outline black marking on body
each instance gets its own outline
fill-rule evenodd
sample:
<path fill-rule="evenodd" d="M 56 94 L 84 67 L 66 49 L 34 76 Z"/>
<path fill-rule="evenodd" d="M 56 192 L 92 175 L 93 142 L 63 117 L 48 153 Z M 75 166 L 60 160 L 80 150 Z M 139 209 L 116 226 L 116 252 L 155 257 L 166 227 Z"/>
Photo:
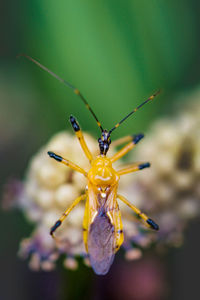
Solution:
<path fill-rule="evenodd" d="M 91 265 L 95 273 L 99 275 L 105 275 L 109 270 L 112 263 L 113 263 L 114 257 L 115 240 L 114 227 L 111 223 L 109 218 L 106 213 L 101 210 L 95 218 L 89 229 L 88 240 L 88 251 Z"/>
<path fill-rule="evenodd" d="M 150 163 L 148 161 L 147 163 L 143 163 L 138 166 L 139 170 L 143 170 L 142 169 L 150 167 Z"/>
<path fill-rule="evenodd" d="M 75 118 L 71 115 L 70 118 L 70 122 L 75 132 L 76 132 L 80 130 L 80 127 L 78 123 Z"/>
<path fill-rule="evenodd" d="M 144 134 L 136 134 L 138 135 L 134 135 L 133 138 L 133 143 L 136 144 L 144 137 Z"/>
<path fill-rule="evenodd" d="M 159 226 L 151 219 L 149 218 L 146 222 L 150 225 L 152 229 L 157 230 L 159 230 Z"/>
<path fill-rule="evenodd" d="M 51 229 L 50 232 L 51 236 L 55 230 L 60 226 L 62 222 L 61 222 L 59 219 Z"/>
<path fill-rule="evenodd" d="M 47 152 L 50 157 L 55 159 L 56 160 L 60 162 L 63 160 L 62 157 L 54 153 L 54 152 L 49 151 Z"/>

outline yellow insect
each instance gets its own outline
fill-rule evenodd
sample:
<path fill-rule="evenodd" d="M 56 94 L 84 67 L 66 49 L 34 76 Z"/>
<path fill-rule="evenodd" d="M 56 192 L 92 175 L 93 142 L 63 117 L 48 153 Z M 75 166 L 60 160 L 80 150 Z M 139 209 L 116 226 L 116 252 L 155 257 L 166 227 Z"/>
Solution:
<path fill-rule="evenodd" d="M 91 166 L 89 170 L 84 170 L 79 166 L 55 153 L 49 151 L 48 156 L 78 172 L 87 178 L 87 185 L 85 189 L 85 193 L 77 198 L 63 214 L 50 230 L 50 234 L 54 237 L 54 233 L 75 206 L 81 201 L 86 200 L 84 217 L 83 222 L 83 238 L 86 250 L 89 256 L 90 262 L 93 269 L 96 274 L 103 275 L 108 272 L 113 261 L 115 253 L 118 251 L 123 241 L 123 227 L 117 199 L 121 200 L 132 209 L 141 220 L 149 227 L 155 230 L 159 229 L 158 225 L 151 219 L 147 215 L 143 213 L 123 196 L 118 194 L 118 184 L 121 176 L 131 173 L 151 166 L 148 162 L 131 164 L 119 170 L 115 170 L 113 163 L 117 161 L 135 147 L 136 145 L 145 135 L 139 134 L 123 138 L 116 141 L 117 145 L 128 143 L 111 157 L 106 157 L 111 143 L 111 133 L 124 121 L 146 103 L 152 100 L 160 92 L 158 91 L 133 110 L 110 130 L 108 131 L 104 129 L 91 108 L 79 90 L 66 81 L 62 79 L 54 73 L 29 56 L 22 54 L 27 58 L 69 87 L 80 97 L 95 119 L 101 131 L 101 136 L 98 140 L 99 146 L 99 155 L 94 158 L 87 145 L 79 125 L 75 117 L 70 116 L 70 122 L 80 143 L 84 153 L 88 159 Z"/>

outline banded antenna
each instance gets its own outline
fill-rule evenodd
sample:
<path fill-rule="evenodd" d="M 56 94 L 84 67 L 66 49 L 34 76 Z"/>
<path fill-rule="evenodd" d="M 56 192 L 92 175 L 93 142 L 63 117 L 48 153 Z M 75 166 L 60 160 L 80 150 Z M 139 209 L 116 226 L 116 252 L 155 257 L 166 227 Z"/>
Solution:
<path fill-rule="evenodd" d="M 75 94 L 79 96 L 85 105 L 88 110 L 90 111 L 97 123 L 97 124 L 101 130 L 101 132 L 103 132 L 103 128 L 102 128 L 101 124 L 98 119 L 94 112 L 91 108 L 86 100 L 77 88 L 72 85 L 68 82 L 57 75 L 49 69 L 31 57 L 25 54 L 20 54 L 16 57 L 18 58 L 22 56 L 26 58 L 34 63 L 42 69 L 47 72 L 52 76 L 56 78 L 59 81 L 73 90 Z"/>
<path fill-rule="evenodd" d="M 152 101 L 160 92 L 160 90 L 157 91 L 151 96 L 137 107 L 126 116 L 118 123 L 109 131 L 109 135 L 110 134 L 117 128 L 118 128 L 121 123 L 122 123 L 134 113 L 138 110 L 144 105 L 150 101 Z"/>

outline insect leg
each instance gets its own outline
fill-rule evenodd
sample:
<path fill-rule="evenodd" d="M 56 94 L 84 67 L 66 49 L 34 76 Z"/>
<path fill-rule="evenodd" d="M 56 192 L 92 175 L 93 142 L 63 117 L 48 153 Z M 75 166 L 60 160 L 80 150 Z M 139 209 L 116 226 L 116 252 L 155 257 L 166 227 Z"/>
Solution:
<path fill-rule="evenodd" d="M 132 137 L 132 141 L 130 142 L 126 145 L 110 158 L 112 163 L 116 161 L 122 157 L 135 147 L 135 145 L 145 136 L 142 134 L 137 134 Z"/>
<path fill-rule="evenodd" d="M 64 220 L 75 206 L 82 200 L 84 200 L 86 198 L 86 194 L 82 195 L 75 199 L 73 203 L 71 205 L 56 222 L 54 225 L 54 226 L 51 227 L 50 234 L 51 234 L 53 238 L 54 237 L 54 233 L 57 228 L 61 225 Z"/>
<path fill-rule="evenodd" d="M 132 209 L 139 217 L 145 221 L 146 226 L 147 226 L 155 230 L 159 230 L 159 226 L 151 219 L 146 215 L 143 213 L 136 207 L 129 202 L 126 198 L 121 195 L 117 195 L 117 197 Z"/>
<path fill-rule="evenodd" d="M 121 175 L 119 176 L 124 175 L 130 173 L 150 167 L 150 163 L 148 162 L 144 162 L 146 163 L 137 163 L 131 164 L 122 169 L 117 171 L 118 175 Z"/>
<path fill-rule="evenodd" d="M 54 153 L 54 152 L 49 151 L 47 152 L 50 157 L 55 159 L 57 161 L 62 163 L 63 164 L 64 164 L 74 170 L 78 172 L 84 174 L 82 175 L 87 176 L 87 172 L 83 169 L 77 165 L 66 159 Z"/>
<path fill-rule="evenodd" d="M 135 135 L 134 134 L 132 135 L 126 136 L 115 140 L 113 141 L 112 141 L 111 145 L 112 147 L 116 147 L 129 142 L 132 141 L 132 140 Z"/>
<path fill-rule="evenodd" d="M 81 130 L 79 125 L 76 119 L 74 118 L 76 117 L 70 116 L 70 122 L 80 143 L 81 146 L 86 156 L 89 159 L 90 163 L 93 159 L 93 157 L 86 143 Z"/>

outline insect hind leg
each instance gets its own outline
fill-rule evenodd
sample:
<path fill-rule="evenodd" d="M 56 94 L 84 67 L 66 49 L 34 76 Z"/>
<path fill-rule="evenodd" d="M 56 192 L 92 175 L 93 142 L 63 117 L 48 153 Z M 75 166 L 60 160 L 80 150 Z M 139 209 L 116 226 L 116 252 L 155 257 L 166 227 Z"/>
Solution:
<path fill-rule="evenodd" d="M 159 231 L 159 226 L 151 219 L 145 214 L 141 212 L 138 208 L 130 203 L 126 198 L 121 195 L 117 195 L 117 197 L 132 209 L 137 215 L 139 217 L 144 221 L 146 226 L 153 229 L 157 231 L 158 229 Z"/>
<path fill-rule="evenodd" d="M 71 205 L 56 222 L 54 225 L 54 226 L 51 227 L 50 231 L 50 235 L 54 238 L 55 238 L 54 233 L 59 226 L 61 226 L 61 225 L 64 220 L 69 214 L 71 211 L 80 201 L 85 199 L 86 198 L 86 194 L 82 195 L 75 199 L 73 203 Z"/>

